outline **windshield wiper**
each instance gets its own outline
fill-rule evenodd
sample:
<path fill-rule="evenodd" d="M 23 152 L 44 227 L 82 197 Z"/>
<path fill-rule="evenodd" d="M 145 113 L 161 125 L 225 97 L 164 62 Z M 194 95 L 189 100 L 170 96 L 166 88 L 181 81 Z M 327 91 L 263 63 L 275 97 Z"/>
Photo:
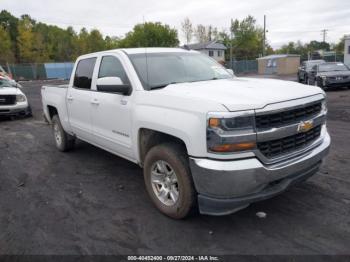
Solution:
<path fill-rule="evenodd" d="M 167 86 L 172 84 L 187 83 L 200 82 L 204 81 L 219 80 L 223 78 L 221 78 L 213 77 L 213 78 L 201 80 L 188 81 L 182 82 L 171 82 L 166 84 L 162 84 L 154 86 L 152 86 L 148 89 L 152 90 L 159 89 L 167 87 Z"/>
<path fill-rule="evenodd" d="M 169 82 L 171 83 L 157 85 L 155 86 L 151 86 L 150 89 L 151 90 L 164 88 L 168 86 L 168 85 L 182 83 L 180 82 Z"/>

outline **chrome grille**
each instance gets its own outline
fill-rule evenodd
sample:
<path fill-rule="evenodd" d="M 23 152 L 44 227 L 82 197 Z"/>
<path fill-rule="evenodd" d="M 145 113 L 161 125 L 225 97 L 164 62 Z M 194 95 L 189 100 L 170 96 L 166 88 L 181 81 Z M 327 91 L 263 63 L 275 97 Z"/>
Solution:
<path fill-rule="evenodd" d="M 332 76 L 327 78 L 330 80 L 345 80 L 349 78 L 348 76 Z"/>
<path fill-rule="evenodd" d="M 292 123 L 296 123 L 302 120 L 307 119 L 311 117 L 320 113 L 322 108 L 322 101 L 317 102 L 312 104 L 310 104 L 304 107 L 292 109 L 275 113 L 260 115 L 256 115 L 256 126 L 257 130 L 274 128 L 284 126 Z"/>
<path fill-rule="evenodd" d="M 257 144 L 258 148 L 263 155 L 268 158 L 272 158 L 280 155 L 289 153 L 295 151 L 304 147 L 318 139 L 320 137 L 321 131 L 322 126 L 320 125 L 304 133 L 300 133 L 280 139 L 263 142 L 260 142 Z"/>
<path fill-rule="evenodd" d="M 0 95 L 0 106 L 3 105 L 12 105 L 16 104 L 16 96 L 14 95 Z"/>

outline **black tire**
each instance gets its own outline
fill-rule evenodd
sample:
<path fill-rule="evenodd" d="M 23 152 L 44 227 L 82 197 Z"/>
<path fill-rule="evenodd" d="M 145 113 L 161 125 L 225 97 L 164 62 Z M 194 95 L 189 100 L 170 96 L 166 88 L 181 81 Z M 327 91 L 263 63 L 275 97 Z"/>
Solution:
<path fill-rule="evenodd" d="M 75 138 L 67 133 L 65 131 L 62 126 L 59 118 L 58 115 L 56 115 L 52 117 L 52 125 L 54 138 L 57 149 L 63 152 L 66 152 L 74 148 L 75 142 Z M 57 137 L 58 135 L 59 137 L 59 138 Z"/>
<path fill-rule="evenodd" d="M 301 83 L 303 82 L 300 77 L 300 76 L 299 72 L 297 78 L 298 78 L 298 82 Z"/>
<path fill-rule="evenodd" d="M 188 162 L 187 156 L 183 147 L 173 143 L 168 143 L 164 144 L 158 145 L 150 149 L 145 158 L 144 165 L 144 178 L 147 191 L 152 201 L 159 211 L 168 216 L 175 219 L 182 219 L 188 216 L 195 211 L 196 201 L 196 194 Z M 173 170 L 177 179 L 178 198 L 174 204 L 170 206 L 165 204 L 159 199 L 154 190 L 154 186 L 151 180 L 151 175 L 158 161 L 165 161 Z"/>
<path fill-rule="evenodd" d="M 315 86 L 319 87 L 325 91 L 328 89 L 326 86 L 324 86 L 320 79 L 315 79 Z"/>
<path fill-rule="evenodd" d="M 314 86 L 320 87 L 319 82 L 320 81 L 316 78 L 314 82 Z"/>
<path fill-rule="evenodd" d="M 304 78 L 304 82 L 303 80 L 304 84 L 308 85 L 308 77 L 306 75 Z"/>
<path fill-rule="evenodd" d="M 32 111 L 32 109 L 30 105 L 29 104 L 27 111 L 27 115 L 25 116 L 30 117 L 32 117 L 33 116 Z"/>
<path fill-rule="evenodd" d="M 308 78 L 306 79 L 307 83 L 306 81 L 307 85 L 311 85 L 311 81 L 310 78 Z"/>

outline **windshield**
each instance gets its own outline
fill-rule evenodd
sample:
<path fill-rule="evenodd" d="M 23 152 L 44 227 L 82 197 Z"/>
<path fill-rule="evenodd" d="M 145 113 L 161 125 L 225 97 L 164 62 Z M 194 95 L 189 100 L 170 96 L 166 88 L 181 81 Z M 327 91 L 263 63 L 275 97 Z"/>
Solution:
<path fill-rule="evenodd" d="M 13 84 L 12 84 L 7 80 L 3 78 L 0 78 L 0 88 L 9 87 L 13 87 Z"/>
<path fill-rule="evenodd" d="M 310 61 L 306 63 L 306 68 L 309 69 L 310 69 L 314 66 L 320 64 L 325 63 L 325 61 L 318 60 L 316 61 Z"/>
<path fill-rule="evenodd" d="M 147 54 L 147 60 L 146 58 L 146 54 L 133 54 L 129 56 L 138 74 L 145 89 L 149 90 L 164 87 L 170 84 L 189 82 L 193 82 L 211 80 L 232 78 L 233 76 L 222 66 L 208 57 L 202 54 L 194 53 L 179 52 L 177 53 L 153 53 Z"/>
<path fill-rule="evenodd" d="M 346 65 L 339 63 L 337 64 L 325 64 L 319 65 L 319 71 L 321 72 L 338 71 L 348 71 L 349 69 Z"/>

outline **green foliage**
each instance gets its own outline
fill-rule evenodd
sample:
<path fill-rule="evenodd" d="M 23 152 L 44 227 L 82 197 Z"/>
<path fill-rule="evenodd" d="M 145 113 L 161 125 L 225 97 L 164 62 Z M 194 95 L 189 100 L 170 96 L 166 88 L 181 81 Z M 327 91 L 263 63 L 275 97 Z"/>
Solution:
<path fill-rule="evenodd" d="M 345 36 L 343 36 L 340 41 L 336 44 L 335 44 L 333 48 L 336 53 L 341 54 L 345 53 L 344 52 L 345 46 Z"/>
<path fill-rule="evenodd" d="M 105 39 L 105 45 L 107 50 L 115 49 L 119 47 L 120 38 L 116 37 L 112 37 L 106 36 Z"/>
<path fill-rule="evenodd" d="M 303 45 L 300 41 L 296 42 L 290 42 L 287 44 L 282 46 L 280 49 L 276 50 L 276 53 L 281 54 L 298 54 L 302 56 L 306 56 L 307 57 L 309 51 L 307 45 Z"/>
<path fill-rule="evenodd" d="M 312 41 L 308 43 L 304 44 L 299 41 L 297 42 L 290 42 L 287 44 L 276 50 L 275 52 L 279 54 L 296 54 L 301 55 L 301 57 L 305 59 L 314 52 L 319 50 L 330 51 L 331 47 L 329 43 L 322 42 L 316 41 Z M 334 48 L 337 53 L 341 53 L 344 51 L 344 43 L 342 40 L 337 44 L 336 44 Z M 337 51 L 337 48 L 341 49 L 342 47 L 342 51 L 340 52 Z"/>
<path fill-rule="evenodd" d="M 119 46 L 124 48 L 141 47 L 175 47 L 179 45 L 178 35 L 176 29 L 172 29 L 167 25 L 163 25 L 158 22 L 155 23 L 149 22 L 142 24 L 137 24 L 131 32 L 127 33 L 125 38 L 120 41 Z"/>
<path fill-rule="evenodd" d="M 314 51 L 319 50 L 330 51 L 330 44 L 325 42 L 313 41 L 311 41 L 308 45 L 307 43 L 307 48 L 310 50 Z"/>
<path fill-rule="evenodd" d="M 0 25 L 0 63 L 1 61 L 8 62 L 13 62 L 14 60 L 14 54 L 12 48 L 12 44 L 10 35 L 8 31 Z"/>
<path fill-rule="evenodd" d="M 136 25 L 131 32 L 127 33 L 124 39 L 116 37 L 103 37 L 99 30 L 94 29 L 89 32 L 86 28 L 82 28 L 79 33 L 75 32 L 71 26 L 65 29 L 43 23 L 38 23 L 28 15 L 23 15 L 18 19 L 5 10 L 0 13 L 0 62 L 40 63 L 45 62 L 60 62 L 73 61 L 79 56 L 83 54 L 123 47 L 171 47 L 178 46 L 179 42 L 176 30 L 160 23 L 148 23 Z"/>
<path fill-rule="evenodd" d="M 18 22 L 18 18 L 15 17 L 5 10 L 2 10 L 0 13 L 0 26 L 1 26 L 9 33 L 11 41 L 12 51 L 15 57 L 17 57 L 18 56 L 17 51 L 17 46 L 16 41 L 18 34 L 17 28 Z M 2 39 L 1 37 L 0 40 Z M 1 56 L 0 58 L 1 60 Z"/>
<path fill-rule="evenodd" d="M 17 29 L 18 30 L 17 43 L 20 58 L 20 62 L 30 62 L 35 57 L 34 50 L 34 35 L 32 31 L 33 25 L 29 19 L 25 18 L 19 22 Z"/>
<path fill-rule="evenodd" d="M 80 55 L 93 52 L 118 48 L 145 47 L 174 47 L 179 45 L 178 35 L 177 30 L 158 22 L 154 23 L 150 22 L 134 26 L 133 30 L 127 33 L 124 38 L 112 37 L 107 36 L 105 37 L 96 29 L 89 31 L 84 28 L 78 33 L 74 31 L 72 27 L 64 29 L 59 27 L 37 22 L 28 15 L 24 15 L 18 18 L 5 10 L 0 11 L 0 62 L 4 63 L 8 62 L 13 63 L 18 62 L 25 63 L 60 62 L 73 61 Z M 219 31 L 216 27 L 200 25 L 193 26 L 188 17 L 182 25 L 187 42 L 191 41 L 192 34 L 194 34 L 199 42 L 203 42 L 213 40 L 220 40 L 228 47 L 233 46 L 233 54 L 236 59 L 250 59 L 258 57 L 262 52 L 263 29 L 257 25 L 254 17 L 249 16 L 242 20 L 237 19 L 233 21 L 229 33 L 223 30 Z M 266 43 L 266 54 L 279 53 L 294 53 L 307 57 L 308 53 L 321 49 L 329 51 L 331 47 L 328 43 L 313 41 L 307 44 L 303 44 L 300 42 L 290 42 L 275 51 Z M 332 48 L 338 53 L 343 53 L 344 49 L 344 37 L 339 43 L 332 45 Z M 230 36 L 231 31 L 233 36 L 232 42 Z M 226 52 L 227 58 L 230 52 Z"/>
<path fill-rule="evenodd" d="M 234 52 L 234 56 L 237 58 L 245 58 L 243 57 L 251 58 L 258 57 L 262 52 L 263 33 L 263 29 L 256 25 L 256 21 L 254 17 L 249 16 L 241 21 L 237 19 L 232 22 L 231 26 L 231 30 L 234 36 L 232 43 L 233 48 Z"/>

